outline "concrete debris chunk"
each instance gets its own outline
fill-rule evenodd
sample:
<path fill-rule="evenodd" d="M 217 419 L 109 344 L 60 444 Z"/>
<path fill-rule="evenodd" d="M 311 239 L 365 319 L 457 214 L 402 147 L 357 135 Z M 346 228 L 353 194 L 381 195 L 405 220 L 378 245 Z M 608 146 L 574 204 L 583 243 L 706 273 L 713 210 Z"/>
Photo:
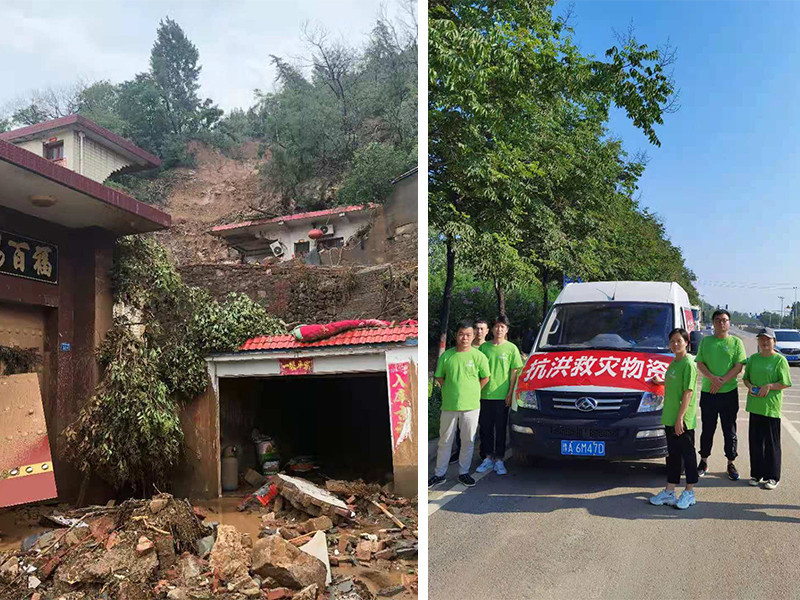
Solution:
<path fill-rule="evenodd" d="M 314 584 L 323 589 L 327 576 L 327 569 L 321 560 L 302 551 L 286 541 L 279 534 L 259 539 L 254 545 L 252 559 L 252 571 L 263 577 L 271 577 L 283 586 L 298 589 Z"/>
<path fill-rule="evenodd" d="M 293 596 L 293 600 L 316 600 L 318 593 L 318 586 L 314 584 L 304 588 Z"/>
<path fill-rule="evenodd" d="M 217 537 L 209 557 L 209 564 L 213 570 L 217 571 L 223 580 L 230 581 L 240 576 L 247 574 L 250 566 L 251 554 L 243 539 L 243 535 L 233 526 L 220 524 L 217 529 Z"/>
<path fill-rule="evenodd" d="M 326 571 L 326 576 L 325 585 L 330 584 L 332 580 L 329 560 L 327 548 L 327 539 L 325 533 L 322 531 L 317 531 L 317 533 L 313 536 L 309 542 L 299 547 L 299 549 L 318 559 L 325 565 Z"/>
<path fill-rule="evenodd" d="M 19 559 L 16 557 L 11 557 L 0 566 L 0 580 L 9 582 L 18 576 L 20 570 L 19 563 Z"/>
<path fill-rule="evenodd" d="M 158 497 L 151 500 L 149 504 L 150 513 L 157 514 L 166 507 L 169 501 L 168 498 Z"/>
<path fill-rule="evenodd" d="M 334 520 L 338 518 L 352 518 L 353 514 L 344 502 L 326 490 L 319 487 L 304 479 L 278 474 L 273 478 L 280 495 L 295 508 L 315 516 L 325 514 Z"/>

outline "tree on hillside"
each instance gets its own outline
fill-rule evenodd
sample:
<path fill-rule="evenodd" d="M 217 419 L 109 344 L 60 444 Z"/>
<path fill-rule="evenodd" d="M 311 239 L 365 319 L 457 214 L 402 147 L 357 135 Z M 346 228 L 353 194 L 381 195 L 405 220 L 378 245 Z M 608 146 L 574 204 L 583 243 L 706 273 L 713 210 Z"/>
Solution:
<path fill-rule="evenodd" d="M 156 40 L 151 51 L 149 72 L 137 74 L 134 79 L 120 84 L 117 101 L 117 112 L 124 123 L 124 134 L 142 147 L 160 156 L 164 161 L 166 167 L 188 160 L 185 154 L 185 142 L 194 136 L 211 130 L 224 113 L 209 99 L 201 101 L 197 94 L 199 87 L 198 79 L 201 68 L 198 64 L 199 53 L 178 24 L 169 17 L 159 23 Z"/>
<path fill-rule="evenodd" d="M 408 32 L 384 19 L 379 19 L 365 48 L 359 49 L 334 39 L 323 30 L 306 28 L 303 35 L 309 49 L 310 78 L 305 76 L 302 68 L 276 56 L 270 57 L 277 71 L 277 91 L 268 93 L 257 92 L 257 104 L 253 112 L 254 119 L 262 129 L 265 146 L 270 158 L 260 169 L 268 184 L 278 191 L 283 201 L 283 210 L 323 208 L 335 203 L 383 202 L 391 191 L 390 181 L 416 164 L 417 119 L 416 114 L 416 88 L 417 56 L 416 39 Z"/>
<path fill-rule="evenodd" d="M 497 242 L 517 251 L 521 259 L 538 270 L 545 290 L 552 277 L 591 266 L 591 249 L 598 244 L 591 235 L 597 212 L 637 171 L 625 161 L 619 145 L 607 139 L 606 125 L 612 103 L 623 110 L 654 144 L 660 143 L 654 129 L 669 106 L 674 89 L 664 69 L 670 58 L 630 39 L 606 52 L 606 61 L 582 55 L 571 40 L 571 30 L 551 13 L 552 2 L 503 0 L 495 2 L 440 1 L 431 3 L 429 11 L 429 105 L 430 223 L 444 236 L 451 251 L 459 240 L 471 237 L 458 230 L 497 234 Z M 447 314 L 440 319 L 442 345 L 447 331 Z M 448 280 L 452 280 L 454 261 L 448 260 Z"/>
<path fill-rule="evenodd" d="M 117 134 L 123 134 L 125 127 L 125 122 L 118 111 L 120 86 L 113 84 L 107 80 L 103 80 L 91 84 L 82 90 L 76 100 L 76 112 Z"/>
<path fill-rule="evenodd" d="M 84 81 L 80 79 L 71 84 L 60 86 L 50 86 L 45 88 L 32 90 L 14 101 L 10 105 L 11 116 L 10 121 L 16 126 L 26 126 L 74 114 L 77 110 L 81 93 L 89 85 Z"/>

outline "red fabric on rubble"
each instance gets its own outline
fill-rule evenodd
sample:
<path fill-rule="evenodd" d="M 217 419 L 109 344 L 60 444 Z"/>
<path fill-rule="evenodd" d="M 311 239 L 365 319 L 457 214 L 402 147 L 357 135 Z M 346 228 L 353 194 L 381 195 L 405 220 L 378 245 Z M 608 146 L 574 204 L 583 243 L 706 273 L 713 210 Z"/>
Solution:
<path fill-rule="evenodd" d="M 296 327 L 292 330 L 292 334 L 298 341 L 305 342 L 309 342 L 327 338 L 344 331 L 361 327 L 368 327 L 370 326 L 383 327 L 391 325 L 391 322 L 374 319 L 367 319 L 363 320 L 346 320 L 334 322 L 326 324 L 304 325 Z"/>

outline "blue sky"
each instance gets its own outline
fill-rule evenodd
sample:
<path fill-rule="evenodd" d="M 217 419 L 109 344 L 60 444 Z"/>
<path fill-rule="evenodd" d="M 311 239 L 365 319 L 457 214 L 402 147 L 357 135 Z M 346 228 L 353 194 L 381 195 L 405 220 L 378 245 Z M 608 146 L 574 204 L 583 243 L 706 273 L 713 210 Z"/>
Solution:
<path fill-rule="evenodd" d="M 148 69 L 150 52 L 160 19 L 168 16 L 178 22 L 199 51 L 201 95 L 211 98 L 226 110 L 236 107 L 250 107 L 254 89 L 270 90 L 273 86 L 275 73 L 269 61 L 271 53 L 288 60 L 309 55 L 301 40 L 301 27 L 305 23 L 326 27 L 334 39 L 345 39 L 349 45 L 365 41 L 380 11 L 382 0 L 297 0 L 293 2 L 274 0 L 75 0 L 64 2 L 48 0 L 0 0 L 0 20 L 4 24 L 0 41 L 0 111 L 26 90 L 71 84 L 79 78 L 90 81 L 102 79 L 120 82 Z M 384 2 L 390 15 L 402 14 L 397 1 Z"/>
<path fill-rule="evenodd" d="M 678 50 L 673 74 L 680 91 L 680 111 L 666 115 L 657 132 L 663 146 L 653 147 L 621 114 L 614 117 L 610 126 L 614 134 L 623 139 L 627 151 L 646 150 L 650 160 L 640 184 L 640 203 L 662 216 L 671 240 L 683 249 L 687 264 L 698 276 L 698 290 L 708 302 L 746 311 L 778 310 L 783 295 L 785 305 L 794 299 L 793 285 L 800 286 L 800 207 L 797 202 L 800 177 L 800 111 L 796 106 L 800 93 L 800 2 L 630 2 L 580 1 L 573 3 L 575 38 L 582 51 L 600 56 L 615 42 L 614 30 L 624 33 L 632 21 L 638 41 L 657 47 L 668 41 Z M 556 6 L 556 13 L 565 10 L 565 2 Z"/>

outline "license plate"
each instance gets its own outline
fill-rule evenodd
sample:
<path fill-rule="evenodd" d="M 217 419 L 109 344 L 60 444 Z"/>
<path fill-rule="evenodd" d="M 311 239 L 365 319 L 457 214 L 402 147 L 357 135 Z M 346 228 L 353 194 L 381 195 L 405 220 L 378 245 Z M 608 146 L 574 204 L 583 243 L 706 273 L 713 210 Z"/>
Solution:
<path fill-rule="evenodd" d="M 591 456 L 605 456 L 605 442 L 601 441 L 589 441 L 567 440 L 561 440 L 561 454 L 564 455 Z"/>

